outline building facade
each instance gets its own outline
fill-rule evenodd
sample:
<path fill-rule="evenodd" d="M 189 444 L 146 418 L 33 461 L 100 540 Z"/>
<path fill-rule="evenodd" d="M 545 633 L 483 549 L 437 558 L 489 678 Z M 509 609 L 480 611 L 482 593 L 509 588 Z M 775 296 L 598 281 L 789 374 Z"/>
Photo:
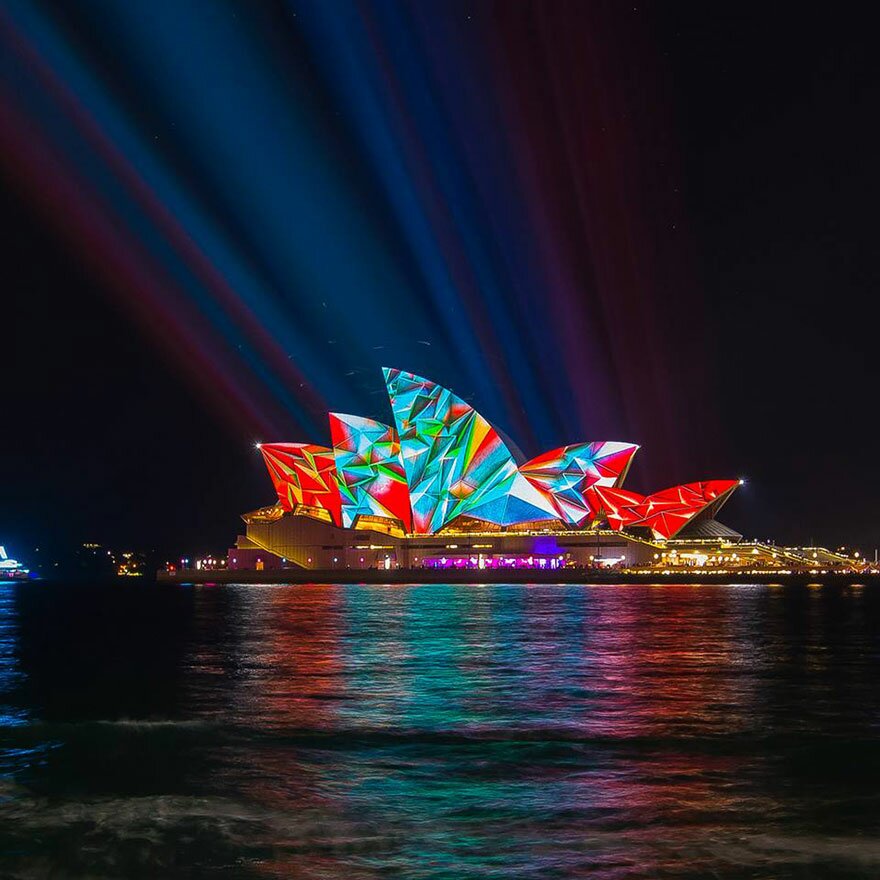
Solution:
<path fill-rule="evenodd" d="M 718 480 L 690 483 L 646 495 L 622 488 L 638 445 L 619 441 L 592 441 L 563 446 L 524 462 L 486 419 L 453 392 L 415 374 L 393 369 L 383 370 L 394 425 L 357 416 L 330 413 L 330 447 L 306 443 L 261 443 L 260 449 L 277 495 L 277 503 L 242 516 L 247 530 L 228 554 L 230 568 L 292 566 L 315 569 L 461 567 L 480 569 L 504 567 L 550 568 L 593 565 L 640 565 L 652 557 L 660 543 L 710 523 L 741 481 Z"/>

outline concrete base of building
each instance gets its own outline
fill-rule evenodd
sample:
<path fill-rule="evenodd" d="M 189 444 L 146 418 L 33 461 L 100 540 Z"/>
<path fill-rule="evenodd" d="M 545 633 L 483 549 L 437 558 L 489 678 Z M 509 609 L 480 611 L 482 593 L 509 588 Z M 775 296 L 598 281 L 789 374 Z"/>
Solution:
<path fill-rule="evenodd" d="M 655 540 L 646 535 L 606 530 L 566 530 L 559 528 L 506 530 L 484 528 L 484 524 L 469 522 L 466 528 L 448 529 L 434 535 L 410 535 L 372 523 L 363 528 L 341 529 L 325 519 L 305 513 L 283 513 L 276 506 L 244 515 L 247 531 L 228 552 L 227 572 L 177 573 L 175 580 L 308 583 L 317 581 L 390 583 L 421 582 L 497 583 L 510 582 L 649 582 L 659 578 L 665 584 L 678 577 L 683 582 L 759 582 L 838 575 L 851 579 L 871 575 L 872 567 L 856 555 L 814 547 L 798 548 L 744 540 L 740 534 L 712 521 L 713 527 L 665 541 Z"/>
<path fill-rule="evenodd" d="M 518 531 L 448 529 L 433 535 L 409 535 L 370 528 L 342 529 L 324 520 L 301 514 L 286 514 L 279 516 L 245 515 L 247 531 L 228 552 L 228 567 L 233 570 L 252 569 L 258 561 L 262 570 L 286 567 L 325 571 L 376 570 L 387 572 L 401 569 L 450 571 L 454 570 L 489 571 L 504 570 L 556 571 L 571 567 L 583 569 L 595 567 L 633 567 L 650 563 L 657 548 L 651 541 L 618 532 L 557 529 Z"/>

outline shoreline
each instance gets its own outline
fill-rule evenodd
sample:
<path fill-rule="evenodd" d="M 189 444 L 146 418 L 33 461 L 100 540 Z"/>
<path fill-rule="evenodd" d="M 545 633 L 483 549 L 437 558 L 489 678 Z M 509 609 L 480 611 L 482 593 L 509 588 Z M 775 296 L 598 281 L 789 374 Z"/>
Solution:
<path fill-rule="evenodd" d="M 362 569 L 322 570 L 284 569 L 272 571 L 241 570 L 158 572 L 155 579 L 159 583 L 195 584 L 238 584 L 293 585 L 360 584 L 390 585 L 433 584 L 605 584 L 628 585 L 646 584 L 659 585 L 687 584 L 800 585 L 818 584 L 839 585 L 880 585 L 880 573 L 844 573 L 836 572 L 814 573 L 740 573 L 676 572 L 671 574 L 651 573 L 599 572 L 580 570 L 560 570 L 508 569 L 501 571 L 446 570 L 434 571 L 428 569 L 386 570 Z"/>

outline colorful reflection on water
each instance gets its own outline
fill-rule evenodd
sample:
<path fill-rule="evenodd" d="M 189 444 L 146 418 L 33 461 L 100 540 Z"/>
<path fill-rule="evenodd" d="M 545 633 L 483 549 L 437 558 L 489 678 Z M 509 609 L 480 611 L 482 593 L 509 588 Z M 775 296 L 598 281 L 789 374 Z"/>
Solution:
<path fill-rule="evenodd" d="M 0 589 L 0 865 L 14 876 L 167 877 L 211 876 L 324 878 L 633 877 L 880 877 L 880 602 L 869 589 L 726 586 L 281 586 L 68 588 L 26 585 Z"/>

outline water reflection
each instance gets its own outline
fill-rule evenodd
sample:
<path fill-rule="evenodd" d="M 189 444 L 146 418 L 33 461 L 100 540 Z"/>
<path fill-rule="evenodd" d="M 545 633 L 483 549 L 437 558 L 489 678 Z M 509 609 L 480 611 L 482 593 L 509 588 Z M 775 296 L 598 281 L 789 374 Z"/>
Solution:
<path fill-rule="evenodd" d="M 15 652 L 17 629 L 17 622 L 14 608 L 15 584 L 0 582 L 0 728 L 25 723 L 26 713 L 22 710 L 5 703 L 4 697 L 12 692 L 20 675 Z"/>
<path fill-rule="evenodd" d="M 208 587 L 54 596 L 0 594 L 0 702 L 7 718 L 25 719 L 13 737 L 9 721 L 0 731 L 14 788 L 0 804 L 0 844 L 17 853 L 15 867 L 38 862 L 47 871 L 62 863 L 71 876 L 188 876 L 195 868 L 248 876 L 309 877 L 733 877 L 878 876 L 880 801 L 878 601 L 869 589 L 667 586 L 409 586 Z M 70 852 L 85 823 L 90 846 Z M 9 754 L 49 748 L 38 761 Z"/>
<path fill-rule="evenodd" d="M 732 591 L 688 587 L 593 589 L 578 587 L 471 587 L 441 586 L 266 588 L 264 594 L 243 586 L 224 596 L 227 643 L 199 639 L 199 651 L 190 658 L 192 673 L 207 692 L 195 694 L 203 713 L 231 712 L 241 723 L 294 730 L 394 731 L 398 734 L 450 731 L 473 737 L 531 731 L 561 737 L 627 738 L 734 732 L 751 724 L 756 710 L 754 688 L 769 660 L 755 638 L 762 625 L 765 591 L 759 587 Z M 209 630 L 216 631 L 216 590 L 196 598 L 196 618 L 207 618 Z M 228 676 L 223 688 L 206 685 L 201 677 L 222 673 Z"/>

